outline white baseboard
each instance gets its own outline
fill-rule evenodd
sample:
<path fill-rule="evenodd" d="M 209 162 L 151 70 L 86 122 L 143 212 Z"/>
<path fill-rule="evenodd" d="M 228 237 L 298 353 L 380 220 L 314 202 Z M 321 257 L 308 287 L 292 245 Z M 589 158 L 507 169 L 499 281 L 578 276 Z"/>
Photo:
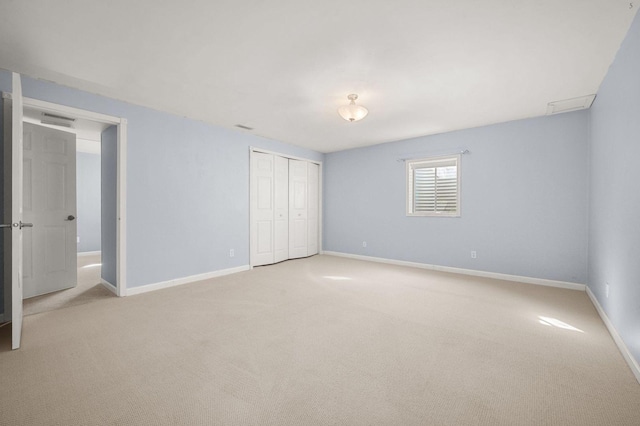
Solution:
<path fill-rule="evenodd" d="M 101 279 L 100 283 L 106 288 L 113 293 L 117 295 L 117 291 L 116 286 L 109 282 L 103 279 Z"/>
<path fill-rule="evenodd" d="M 236 273 L 249 270 L 251 266 L 247 265 L 215 271 L 176 279 L 131 288 L 127 288 L 127 296 L 135 295 L 148 292 L 185 284 Z"/>
<path fill-rule="evenodd" d="M 640 367 L 637 361 L 636 361 L 612 323 L 606 314 L 595 296 L 587 286 L 586 291 L 590 299 L 597 311 L 625 360 L 639 383 L 640 383 Z"/>
<path fill-rule="evenodd" d="M 323 254 L 381 263 L 412 267 L 417 268 L 482 277 L 531 284 L 582 291 L 585 291 L 586 285 L 582 284 L 560 281 L 537 278 L 513 275 L 483 271 L 444 266 L 397 260 L 367 256 L 338 252 L 328 251 L 324 251 Z"/>
<path fill-rule="evenodd" d="M 91 256 L 97 255 L 101 255 L 101 251 L 93 251 L 89 252 L 78 252 L 77 255 L 78 257 Z"/>

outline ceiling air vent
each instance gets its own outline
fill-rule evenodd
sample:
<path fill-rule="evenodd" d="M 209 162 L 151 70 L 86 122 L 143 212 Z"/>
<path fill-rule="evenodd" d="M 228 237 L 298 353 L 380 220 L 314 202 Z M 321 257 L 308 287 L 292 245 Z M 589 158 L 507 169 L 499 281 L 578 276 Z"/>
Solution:
<path fill-rule="evenodd" d="M 550 115 L 590 108 L 596 96 L 595 94 L 565 100 L 561 100 L 548 103 L 546 115 Z"/>
<path fill-rule="evenodd" d="M 235 127 L 240 128 L 246 130 L 254 130 L 252 129 L 254 128 L 250 127 L 240 124 L 236 124 Z"/>
<path fill-rule="evenodd" d="M 59 115 L 43 112 L 42 115 L 49 118 L 73 122 L 76 120 L 73 118 L 67 117 Z"/>
<path fill-rule="evenodd" d="M 73 128 L 73 122 L 75 122 L 74 118 L 53 114 L 45 112 L 42 112 L 41 124 L 50 125 L 69 128 Z"/>

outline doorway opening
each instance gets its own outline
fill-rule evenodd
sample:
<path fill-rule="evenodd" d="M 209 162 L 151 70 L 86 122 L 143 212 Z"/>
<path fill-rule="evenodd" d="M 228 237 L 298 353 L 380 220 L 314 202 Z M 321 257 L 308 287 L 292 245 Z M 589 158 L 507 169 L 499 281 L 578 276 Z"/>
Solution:
<path fill-rule="evenodd" d="M 93 299 L 114 294 L 118 296 L 126 296 L 126 123 L 125 119 L 23 97 L 23 127 L 37 126 L 36 130 L 64 134 L 74 134 L 75 141 L 73 174 L 78 180 L 73 185 L 73 192 L 75 214 L 69 213 L 64 220 L 74 222 L 76 232 L 72 239 L 74 259 L 74 281 L 67 290 L 49 292 L 45 287 L 42 294 L 24 294 L 25 315 L 85 303 Z M 5 284 L 5 318 L 11 314 L 10 298 Z M 5 127 L 7 113 L 5 108 Z M 69 243 L 67 234 L 64 239 Z"/>
<path fill-rule="evenodd" d="M 61 158 L 74 165 L 65 175 L 65 179 L 70 182 L 71 190 L 63 191 L 65 182 L 57 182 L 52 178 L 47 179 L 45 196 L 34 200 L 29 199 L 38 194 L 45 172 L 44 168 L 48 167 L 40 157 L 40 170 L 35 170 L 31 167 L 25 167 L 24 196 L 26 222 L 42 223 L 48 207 L 45 198 L 52 198 L 53 194 L 64 192 L 72 200 L 61 200 L 60 204 L 65 205 L 66 211 L 58 212 L 59 218 L 52 218 L 53 225 L 62 225 L 65 241 L 43 241 L 43 226 L 26 229 L 24 237 L 24 316 L 86 303 L 106 297 L 113 297 L 115 287 L 102 278 L 102 215 L 112 209 L 115 213 L 115 205 L 105 205 L 105 213 L 102 208 L 102 200 L 109 191 L 108 184 L 102 189 L 102 135 L 111 125 L 106 123 L 68 115 L 53 114 L 34 107 L 23 108 L 24 150 L 25 166 L 30 163 L 30 156 L 43 156 L 37 152 L 44 150 L 50 152 L 51 148 L 38 144 L 67 143 L 71 152 Z M 66 263 L 56 268 L 51 255 L 45 256 L 44 247 L 34 250 L 34 241 L 39 241 L 42 247 L 46 243 L 53 246 L 55 253 L 69 252 L 69 256 L 60 256 Z M 46 272 L 46 263 L 51 269 L 59 269 L 55 273 Z M 115 169 L 115 165 L 105 161 L 105 167 Z M 113 204 L 114 200 L 107 196 L 107 203 Z M 40 220 L 30 218 L 26 216 L 40 216 Z M 115 177 L 115 171 L 104 170 Z M 106 232 L 116 233 L 107 227 Z M 56 220 L 66 215 L 65 220 Z M 49 226 L 49 234 L 54 234 Z M 27 179 L 30 174 L 36 176 Z"/>

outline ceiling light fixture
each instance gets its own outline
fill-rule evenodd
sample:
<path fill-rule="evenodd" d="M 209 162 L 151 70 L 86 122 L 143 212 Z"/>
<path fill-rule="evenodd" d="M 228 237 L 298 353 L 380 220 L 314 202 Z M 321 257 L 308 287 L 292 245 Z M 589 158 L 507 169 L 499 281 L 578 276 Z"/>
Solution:
<path fill-rule="evenodd" d="M 350 104 L 341 106 L 337 109 L 340 116 L 346 120 L 351 122 L 358 121 L 366 117 L 368 110 L 364 107 L 360 105 L 356 105 L 354 101 L 358 98 L 358 94 L 351 94 L 346 97 L 350 100 Z"/>

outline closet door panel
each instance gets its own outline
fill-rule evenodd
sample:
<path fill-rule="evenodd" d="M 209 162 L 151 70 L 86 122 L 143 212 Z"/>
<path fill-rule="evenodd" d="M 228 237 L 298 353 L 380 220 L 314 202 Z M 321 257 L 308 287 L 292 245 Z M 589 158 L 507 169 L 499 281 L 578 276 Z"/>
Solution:
<path fill-rule="evenodd" d="M 274 155 L 254 152 L 251 155 L 251 198 L 250 202 L 251 214 L 251 265 L 257 266 L 274 263 L 274 238 L 273 234 L 274 228 Z"/>
<path fill-rule="evenodd" d="M 319 237 L 318 233 L 319 223 L 319 165 L 312 163 L 308 163 L 308 210 L 307 214 L 308 238 L 307 245 L 308 243 L 307 256 L 310 256 L 318 253 L 319 249 Z"/>
<path fill-rule="evenodd" d="M 308 224 L 307 220 L 308 210 L 308 190 L 307 186 L 308 182 L 308 163 L 304 161 L 289 159 L 289 259 L 304 257 L 308 256 Z"/>
<path fill-rule="evenodd" d="M 289 163 L 288 159 L 279 156 L 275 156 L 275 183 L 274 187 L 275 191 L 275 213 L 274 236 L 274 261 L 279 262 L 288 259 L 289 255 Z"/>
<path fill-rule="evenodd" d="M 273 221 L 257 221 L 257 246 L 257 255 L 263 255 L 268 256 L 272 251 L 272 233 Z"/>

